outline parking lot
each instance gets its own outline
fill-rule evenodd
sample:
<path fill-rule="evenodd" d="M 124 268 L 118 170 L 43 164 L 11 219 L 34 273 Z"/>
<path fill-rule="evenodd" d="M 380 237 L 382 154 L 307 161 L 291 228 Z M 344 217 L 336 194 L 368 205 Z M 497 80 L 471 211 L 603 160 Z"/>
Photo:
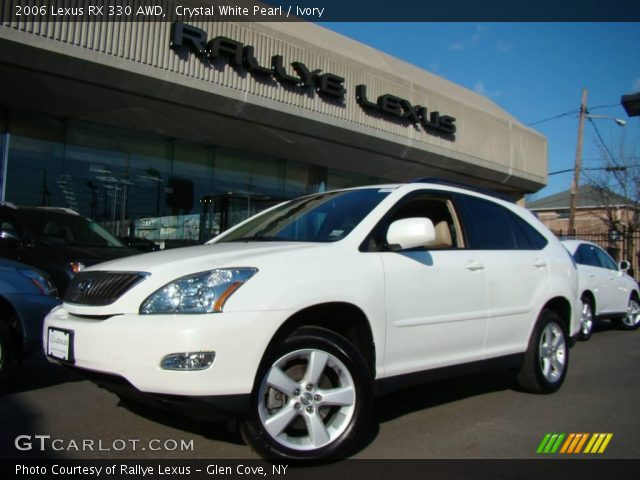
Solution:
<path fill-rule="evenodd" d="M 539 458 L 535 451 L 546 433 L 613 433 L 611 441 L 599 458 L 640 458 L 640 383 L 637 378 L 640 361 L 640 333 L 616 331 L 604 324 L 589 341 L 577 344 L 571 351 L 569 374 L 561 391 L 551 396 L 536 396 L 513 390 L 508 372 L 496 372 L 434 383 L 401 391 L 379 399 L 375 410 L 374 425 L 368 443 L 360 448 L 354 458 L 380 459 L 385 458 Z M 223 459 L 258 458 L 235 433 L 230 433 L 224 424 L 204 424 L 120 403 L 118 397 L 99 388 L 71 372 L 33 357 L 0 397 L 0 458 L 54 458 L 187 459 L 192 458 Z M 30 436 L 19 443 L 23 450 L 16 449 L 15 440 L 18 435 Z M 34 435 L 50 435 L 41 440 Z M 589 458 L 588 453 L 577 457 Z"/>

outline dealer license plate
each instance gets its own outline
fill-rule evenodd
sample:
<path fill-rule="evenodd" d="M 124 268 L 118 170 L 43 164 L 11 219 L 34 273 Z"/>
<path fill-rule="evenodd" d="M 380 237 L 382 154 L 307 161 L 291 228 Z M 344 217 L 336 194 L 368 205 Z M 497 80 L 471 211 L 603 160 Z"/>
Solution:
<path fill-rule="evenodd" d="M 53 358 L 68 362 L 74 362 L 73 353 L 73 331 L 59 329 L 50 327 L 48 330 L 47 355 Z"/>

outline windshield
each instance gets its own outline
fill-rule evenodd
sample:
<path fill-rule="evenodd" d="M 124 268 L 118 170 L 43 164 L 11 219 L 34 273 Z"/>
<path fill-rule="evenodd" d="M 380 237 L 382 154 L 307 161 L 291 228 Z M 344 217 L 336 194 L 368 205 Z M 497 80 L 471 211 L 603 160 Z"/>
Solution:
<path fill-rule="evenodd" d="M 43 245 L 79 246 L 84 247 L 123 247 L 122 243 L 96 223 L 86 218 L 71 214 L 63 214 L 45 210 L 41 211 L 33 210 L 25 213 L 27 222 L 36 242 Z"/>
<path fill-rule="evenodd" d="M 360 189 L 347 191 L 331 192 L 302 198 L 288 202 L 268 212 L 258 215 L 219 240 L 219 242 L 250 241 L 288 241 L 311 242 L 331 242 L 340 240 L 345 237 L 388 195 L 388 191 L 377 189 Z"/>

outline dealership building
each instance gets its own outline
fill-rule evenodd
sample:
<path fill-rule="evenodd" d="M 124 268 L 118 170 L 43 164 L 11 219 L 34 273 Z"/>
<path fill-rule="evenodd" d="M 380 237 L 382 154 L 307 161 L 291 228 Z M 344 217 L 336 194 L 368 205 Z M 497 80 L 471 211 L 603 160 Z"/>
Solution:
<path fill-rule="evenodd" d="M 373 183 L 403 182 L 420 177 L 441 177 L 500 191 L 517 200 L 545 185 L 547 173 L 546 140 L 484 96 L 327 29 L 309 22 L 247 23 L 200 20 L 128 22 L 120 21 L 34 21 L 5 12 L 0 28 L 0 126 L 2 133 L 0 199 L 19 205 L 65 206 L 94 219 L 118 235 L 130 234 L 159 241 L 199 242 L 276 202 L 314 192 Z"/>

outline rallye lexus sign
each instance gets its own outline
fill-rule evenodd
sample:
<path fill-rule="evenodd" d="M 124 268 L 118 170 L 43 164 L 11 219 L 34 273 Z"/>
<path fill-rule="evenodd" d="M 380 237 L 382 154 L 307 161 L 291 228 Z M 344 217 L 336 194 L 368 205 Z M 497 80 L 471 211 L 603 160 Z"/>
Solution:
<path fill-rule="evenodd" d="M 344 78 L 334 74 L 311 69 L 302 62 L 295 61 L 286 66 L 282 55 L 272 55 L 270 65 L 266 66 L 259 63 L 254 54 L 255 47 L 220 35 L 209 40 L 206 32 L 199 28 L 175 21 L 171 30 L 170 47 L 177 50 L 185 48 L 205 61 L 215 61 L 223 59 L 234 68 L 243 69 L 255 76 L 270 77 L 293 88 L 299 88 L 301 92 L 313 90 L 326 101 L 345 102 L 347 98 L 347 91 Z M 355 101 L 368 113 L 377 115 L 391 121 L 412 123 L 423 128 L 425 132 L 455 141 L 456 126 L 454 117 L 430 110 L 424 106 L 412 104 L 409 100 L 390 94 L 382 94 L 375 99 L 367 97 L 367 85 L 357 85 L 355 89 Z M 295 75 L 288 73 L 289 65 Z"/>

